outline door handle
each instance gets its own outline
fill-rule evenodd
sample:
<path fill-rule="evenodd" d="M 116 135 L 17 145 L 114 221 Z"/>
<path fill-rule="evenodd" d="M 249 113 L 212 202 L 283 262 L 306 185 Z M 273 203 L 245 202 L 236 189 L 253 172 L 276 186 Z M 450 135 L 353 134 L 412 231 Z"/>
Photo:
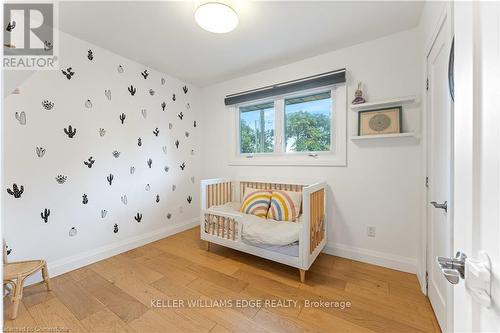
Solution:
<path fill-rule="evenodd" d="M 443 202 L 445 203 L 440 204 L 436 203 L 438 202 L 432 201 L 429 203 L 431 204 L 435 207 L 434 208 L 446 210 L 444 211 L 447 212 L 447 201 Z"/>

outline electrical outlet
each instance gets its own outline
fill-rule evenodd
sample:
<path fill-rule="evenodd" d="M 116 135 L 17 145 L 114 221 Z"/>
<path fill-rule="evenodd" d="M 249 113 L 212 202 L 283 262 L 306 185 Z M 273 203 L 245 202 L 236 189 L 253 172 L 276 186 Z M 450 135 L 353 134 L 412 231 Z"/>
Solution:
<path fill-rule="evenodd" d="M 367 236 L 370 237 L 375 237 L 376 235 L 376 228 L 373 226 L 368 226 L 367 229 Z"/>

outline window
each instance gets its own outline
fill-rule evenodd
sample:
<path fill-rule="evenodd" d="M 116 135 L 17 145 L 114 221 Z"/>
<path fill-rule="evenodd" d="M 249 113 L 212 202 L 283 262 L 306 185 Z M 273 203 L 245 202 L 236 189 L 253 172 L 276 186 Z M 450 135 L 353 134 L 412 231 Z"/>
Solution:
<path fill-rule="evenodd" d="M 346 87 L 344 83 L 330 87 L 311 90 L 275 97 L 271 100 L 264 100 L 246 103 L 236 106 L 236 144 L 236 158 L 229 164 L 236 165 L 323 165 L 327 166 L 346 165 Z"/>
<path fill-rule="evenodd" d="M 331 92 L 327 91 L 322 93 L 285 99 L 285 107 L 284 111 L 285 123 L 285 152 L 319 152 L 331 150 L 331 142 L 332 132 L 331 134 L 332 110 Z"/>
<path fill-rule="evenodd" d="M 244 154 L 263 153 L 275 152 L 275 119 L 274 102 L 267 103 L 243 107 L 240 108 L 240 153 Z"/>

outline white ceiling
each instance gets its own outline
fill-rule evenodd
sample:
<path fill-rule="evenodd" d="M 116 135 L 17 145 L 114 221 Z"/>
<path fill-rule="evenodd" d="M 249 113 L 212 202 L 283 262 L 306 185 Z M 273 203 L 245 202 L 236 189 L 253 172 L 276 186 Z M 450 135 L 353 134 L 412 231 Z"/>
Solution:
<path fill-rule="evenodd" d="M 190 0 L 171 2 L 134 2 L 122 1 L 100 2 L 61 2 L 59 16 L 61 30 L 126 57 L 201 87 L 251 73 L 285 64 L 415 27 L 418 23 L 424 2 L 314 2 L 310 1 L 296 2 L 240 2 L 239 12 L 240 24 L 233 32 L 226 34 L 212 34 L 198 27 L 193 19 L 194 3 Z"/>

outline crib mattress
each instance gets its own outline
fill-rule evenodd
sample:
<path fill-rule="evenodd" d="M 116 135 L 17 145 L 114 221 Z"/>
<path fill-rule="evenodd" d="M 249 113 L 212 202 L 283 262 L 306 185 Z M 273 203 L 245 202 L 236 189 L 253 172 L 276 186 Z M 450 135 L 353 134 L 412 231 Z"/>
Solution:
<path fill-rule="evenodd" d="M 246 240 L 243 236 L 242 241 L 243 243 L 260 248 L 271 251 L 286 255 L 288 256 L 297 257 L 299 256 L 299 243 L 298 241 L 290 244 L 284 245 L 276 245 L 257 243 L 256 243 Z"/>
<path fill-rule="evenodd" d="M 301 224 L 301 218 L 300 216 L 297 222 L 289 222 L 277 221 L 270 219 L 265 219 L 249 214 L 245 214 L 238 212 L 241 204 L 238 202 L 230 202 L 223 205 L 211 207 L 212 210 L 224 212 L 239 213 L 242 217 L 242 239 L 256 246 L 269 249 L 278 252 L 284 251 L 288 253 L 289 251 L 296 252 L 298 257 L 298 244 L 297 246 L 297 250 L 290 250 L 293 246 L 293 244 L 298 243 Z M 279 247 L 284 247 L 280 249 Z"/>

